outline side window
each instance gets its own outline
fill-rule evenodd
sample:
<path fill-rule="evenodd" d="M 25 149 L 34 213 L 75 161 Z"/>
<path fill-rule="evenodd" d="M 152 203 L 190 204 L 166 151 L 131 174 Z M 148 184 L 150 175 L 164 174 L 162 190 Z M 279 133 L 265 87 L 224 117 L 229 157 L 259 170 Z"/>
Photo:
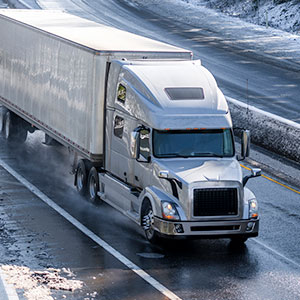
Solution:
<path fill-rule="evenodd" d="M 119 84 L 117 94 L 117 100 L 123 104 L 125 103 L 126 97 L 126 87 L 121 84 Z"/>
<path fill-rule="evenodd" d="M 122 139 L 124 127 L 124 119 L 122 117 L 118 116 L 116 116 L 114 122 L 114 135 L 117 137 Z"/>
<path fill-rule="evenodd" d="M 147 129 L 142 129 L 140 132 L 140 139 L 139 143 L 140 151 L 140 158 L 146 159 L 147 161 L 150 156 L 150 141 L 149 139 L 150 135 L 150 131 Z"/>

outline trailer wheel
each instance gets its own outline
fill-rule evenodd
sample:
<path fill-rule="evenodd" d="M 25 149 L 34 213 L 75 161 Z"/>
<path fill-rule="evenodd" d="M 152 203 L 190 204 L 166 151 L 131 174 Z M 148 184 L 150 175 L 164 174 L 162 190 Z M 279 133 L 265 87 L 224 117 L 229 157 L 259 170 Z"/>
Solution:
<path fill-rule="evenodd" d="M 78 161 L 75 177 L 75 181 L 77 190 L 79 193 L 80 194 L 84 196 L 86 194 L 87 190 L 87 169 L 85 164 L 83 160 L 82 159 Z"/>
<path fill-rule="evenodd" d="M 1 106 L 0 109 L 0 133 L 3 133 L 5 126 L 5 117 L 7 110 L 5 107 Z"/>
<path fill-rule="evenodd" d="M 149 200 L 147 198 L 143 204 L 142 211 L 142 226 L 144 230 L 145 234 L 147 240 L 154 244 L 159 242 L 160 238 L 157 231 L 153 228 L 154 218 L 152 206 Z"/>
<path fill-rule="evenodd" d="M 94 167 L 93 166 L 90 170 L 88 178 L 88 193 L 89 199 L 92 203 L 97 204 L 101 203 L 100 202 L 100 199 L 97 193 L 98 193 L 99 189 L 99 178 L 97 169 Z"/>
<path fill-rule="evenodd" d="M 25 126 L 25 122 L 19 117 L 12 112 L 8 111 L 7 111 L 5 115 L 5 123 L 4 121 L 5 127 L 4 126 L 5 133 L 5 137 L 8 142 L 17 142 L 22 143 L 26 141 L 27 135 L 27 130 Z"/>

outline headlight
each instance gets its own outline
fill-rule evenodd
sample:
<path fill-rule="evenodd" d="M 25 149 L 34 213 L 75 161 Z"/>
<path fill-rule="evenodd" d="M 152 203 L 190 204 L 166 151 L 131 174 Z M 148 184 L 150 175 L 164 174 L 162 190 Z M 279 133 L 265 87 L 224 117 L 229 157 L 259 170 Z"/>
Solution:
<path fill-rule="evenodd" d="M 178 220 L 180 219 L 177 211 L 174 204 L 172 204 L 168 202 L 162 202 L 162 214 L 163 218 L 168 219 L 174 220 Z"/>
<path fill-rule="evenodd" d="M 252 218 L 256 218 L 254 219 L 258 218 L 258 204 L 256 199 L 253 199 L 249 200 L 249 216 L 250 220 Z"/>

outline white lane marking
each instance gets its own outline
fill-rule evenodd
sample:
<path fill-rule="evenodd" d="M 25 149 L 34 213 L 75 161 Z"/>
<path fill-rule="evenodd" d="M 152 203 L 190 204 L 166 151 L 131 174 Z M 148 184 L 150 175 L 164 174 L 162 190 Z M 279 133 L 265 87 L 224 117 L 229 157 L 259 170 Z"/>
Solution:
<path fill-rule="evenodd" d="M 19 298 L 13 286 L 7 282 L 7 277 L 1 268 L 0 269 L 0 292 L 1 300 L 19 300 Z M 1 298 L 4 297 L 6 298 Z"/>
<path fill-rule="evenodd" d="M 160 292 L 167 297 L 172 300 L 182 300 L 177 295 L 172 292 L 143 270 L 120 253 L 99 237 L 82 224 L 54 202 L 36 187 L 19 174 L 8 165 L 0 158 L 0 165 L 9 173 L 25 186 L 29 190 L 38 197 L 45 203 L 66 219 L 78 229 L 107 251 L 139 276 L 155 288 Z"/>
<path fill-rule="evenodd" d="M 292 264 L 297 267 L 300 268 L 300 264 L 284 255 L 262 242 L 256 239 L 250 239 L 254 242 L 265 248 L 271 252 L 275 255 L 286 261 L 291 264 Z"/>

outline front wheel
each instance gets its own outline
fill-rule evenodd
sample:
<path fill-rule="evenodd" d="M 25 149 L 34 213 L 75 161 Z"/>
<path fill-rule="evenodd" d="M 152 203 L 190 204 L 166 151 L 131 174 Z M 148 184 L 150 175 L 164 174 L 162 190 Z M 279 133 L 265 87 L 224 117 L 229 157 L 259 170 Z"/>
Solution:
<path fill-rule="evenodd" d="M 144 230 L 146 238 L 146 239 L 152 243 L 158 243 L 160 238 L 157 231 L 155 230 L 153 226 L 154 222 L 154 218 L 152 206 L 149 200 L 148 200 L 143 204 L 142 213 L 142 226 Z"/>

